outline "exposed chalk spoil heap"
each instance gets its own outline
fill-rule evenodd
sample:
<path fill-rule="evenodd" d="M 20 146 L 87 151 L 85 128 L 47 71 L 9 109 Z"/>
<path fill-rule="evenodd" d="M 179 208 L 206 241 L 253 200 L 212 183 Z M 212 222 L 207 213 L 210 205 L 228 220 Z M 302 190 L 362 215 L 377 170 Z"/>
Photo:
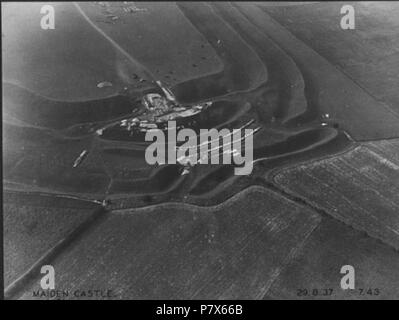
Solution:
<path fill-rule="evenodd" d="M 147 132 L 148 130 L 160 128 L 161 129 L 166 129 L 168 121 L 172 121 L 181 118 L 190 118 L 211 106 L 213 102 L 207 102 L 198 104 L 183 106 L 178 103 L 173 93 L 159 81 L 155 81 L 163 93 L 152 92 L 144 95 L 139 103 L 142 110 L 141 114 L 138 116 L 124 119 L 113 124 L 110 128 L 116 126 L 127 131 L 132 135 L 136 132 Z M 97 134 L 102 135 L 103 130 L 98 130 Z"/>

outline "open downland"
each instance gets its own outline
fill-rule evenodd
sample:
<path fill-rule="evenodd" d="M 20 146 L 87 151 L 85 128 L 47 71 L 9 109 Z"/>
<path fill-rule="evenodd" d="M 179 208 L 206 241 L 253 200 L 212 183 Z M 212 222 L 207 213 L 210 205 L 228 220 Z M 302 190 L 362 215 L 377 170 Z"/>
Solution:
<path fill-rule="evenodd" d="M 265 8 L 269 14 L 298 38 L 344 72 L 379 100 L 385 103 L 395 112 L 399 115 L 399 76 L 399 38 L 398 34 L 399 22 L 397 18 L 399 14 L 399 4 L 394 2 L 357 2 L 349 3 L 355 8 L 355 30 L 342 30 L 339 23 L 341 18 L 340 11 L 343 4 L 331 2 L 329 3 L 315 3 L 311 5 L 290 7 L 269 7 Z"/>
<path fill-rule="evenodd" d="M 120 95 L 102 99 L 74 102 L 70 102 L 48 99 L 33 92 L 14 84 L 3 82 L 3 118 L 5 122 L 12 123 L 16 122 L 22 125 L 31 126 L 56 130 L 63 130 L 81 124 L 87 124 L 86 135 L 91 128 L 92 133 L 95 122 L 109 121 L 132 113 L 132 105 L 127 97 Z"/>
<path fill-rule="evenodd" d="M 104 193 L 109 182 L 109 178 L 102 159 L 92 139 L 68 139 L 54 136 L 50 133 L 41 129 L 4 124 L 3 151 L 3 158 L 4 182 L 9 183 L 5 188 L 12 190 L 69 193 L 79 196 L 89 192 L 94 197 L 103 197 Z M 78 168 L 73 168 L 73 163 L 83 150 L 90 151 L 84 162 Z"/>
<path fill-rule="evenodd" d="M 220 96 L 239 91 L 253 90 L 266 82 L 268 78 L 268 73 L 266 67 L 252 48 L 213 10 L 211 6 L 201 2 L 186 4 L 182 2 L 177 5 L 185 16 L 195 27 L 207 39 L 223 62 L 224 69 L 218 73 L 204 77 L 200 77 L 177 85 L 172 88 L 180 100 L 190 102 L 207 99 L 213 97 Z"/>
<path fill-rule="evenodd" d="M 175 3 L 163 3 L 143 2 L 137 3 L 137 7 L 144 10 L 140 12 L 131 13 L 123 11 L 130 5 L 119 3 L 110 3 L 105 7 L 93 2 L 83 2 L 78 4 L 91 21 L 108 36 L 125 50 L 128 54 L 147 68 L 152 75 L 169 86 L 192 79 L 222 71 L 224 66 L 222 62 L 206 38 L 193 27 L 190 21 L 186 19 Z M 134 85 L 135 81 L 132 73 L 126 72 L 120 64 L 117 71 L 130 83 Z M 112 21 L 111 15 L 119 18 Z"/>
<path fill-rule="evenodd" d="M 40 21 L 43 16 L 40 12 L 43 3 L 8 3 L 2 7 L 2 18 L 3 70 L 3 80 L 14 83 L 35 93 L 52 99 L 70 101 L 78 101 L 104 98 L 114 95 L 123 89 L 126 84 L 123 78 L 119 75 L 116 66 L 118 62 L 123 63 L 124 67 L 132 72 L 137 72 L 138 67 L 129 62 L 125 62 L 125 57 L 91 26 L 85 20 L 72 3 L 60 2 L 49 3 L 54 7 L 56 19 L 55 30 L 43 30 L 40 26 Z M 113 87 L 98 88 L 97 84 L 103 81 L 108 81 L 112 83 Z"/>
<path fill-rule="evenodd" d="M 368 91 L 364 89 L 311 48 L 297 38 L 273 19 L 271 16 L 254 5 L 237 3 L 237 6 L 242 13 L 286 52 L 293 59 L 303 75 L 306 85 L 306 95 L 309 106 L 309 112 L 313 113 L 313 118 L 332 124 L 336 124 L 347 132 L 356 140 L 385 139 L 399 137 L 399 116 L 391 110 L 388 106 L 374 98 Z M 327 120 L 322 120 L 324 115 L 328 115 Z M 307 113 L 305 119 L 312 118 Z"/>
<path fill-rule="evenodd" d="M 304 80 L 300 71 L 297 67 L 294 61 L 269 38 L 241 13 L 236 7 L 225 3 L 221 2 L 212 4 L 212 6 L 217 14 L 225 20 L 251 47 L 258 55 L 268 70 L 268 81 L 267 85 L 278 92 L 278 96 L 277 107 L 274 113 L 274 117 L 278 120 L 286 122 L 302 114 L 307 111 L 307 103 L 304 90 L 305 88 Z M 262 109 L 274 109 L 269 104 L 269 100 L 265 97 L 262 102 L 258 102 L 257 108 Z"/>

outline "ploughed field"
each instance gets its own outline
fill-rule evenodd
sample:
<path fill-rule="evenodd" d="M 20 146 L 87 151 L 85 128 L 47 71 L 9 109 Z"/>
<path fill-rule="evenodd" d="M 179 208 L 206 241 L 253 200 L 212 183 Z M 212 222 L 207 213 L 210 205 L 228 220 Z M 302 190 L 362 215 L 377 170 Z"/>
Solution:
<path fill-rule="evenodd" d="M 397 265 L 398 230 L 396 189 L 398 185 L 397 142 L 378 142 L 399 137 L 399 114 L 387 103 L 395 100 L 391 89 L 388 102 L 376 98 L 384 89 L 371 90 L 372 81 L 359 85 L 362 74 L 337 68 L 337 58 L 324 53 L 323 40 L 316 41 L 316 48 L 285 22 L 285 9 L 294 17 L 306 6 L 266 7 L 256 4 L 224 3 L 84 3 L 54 3 L 55 12 L 60 12 L 56 28 L 47 36 L 36 25 L 40 18 L 40 4 L 30 4 L 22 11 L 17 4 L 6 4 L 3 10 L 15 13 L 3 21 L 3 176 L 6 224 L 5 243 L 6 294 L 10 298 L 32 298 L 32 290 L 36 290 L 37 262 L 53 262 L 63 275 L 59 280 L 65 290 L 72 283 L 79 283 L 73 288 L 94 287 L 115 289 L 116 298 L 288 298 L 295 292 L 286 269 L 299 275 L 298 288 L 315 272 L 314 285 L 336 279 L 326 275 L 325 264 L 315 269 L 312 252 L 324 252 L 323 238 L 337 230 L 343 234 L 343 244 L 331 240 L 331 251 L 343 261 L 350 254 L 340 248 L 367 235 L 366 243 L 382 251 L 386 277 L 378 277 L 376 285 L 395 286 L 389 280 Z M 239 128 L 249 122 L 260 129 L 254 136 L 253 171 L 249 176 L 234 176 L 234 165 L 196 165 L 184 176 L 180 165 L 150 165 L 146 163 L 144 135 L 129 135 L 124 130 L 106 129 L 101 136 L 95 132 L 139 113 L 137 99 L 156 88 L 154 80 L 161 80 L 184 105 L 212 101 L 211 106 L 183 124 L 196 130 L 208 128 Z M 353 249 L 360 264 L 368 256 L 363 279 L 366 283 L 379 265 L 367 253 L 366 244 Z M 83 162 L 75 168 L 74 162 L 84 149 L 88 152 Z M 57 237 L 45 237 L 42 230 L 53 230 Z M 77 270 L 83 270 L 90 276 L 82 281 Z M 305 262 L 306 270 L 298 270 L 298 262 Z M 310 14 L 324 10 L 320 3 Z M 370 204 L 366 209 L 362 201 L 365 195 Z M 320 19 L 332 19 L 326 12 Z M 105 81 L 111 84 L 103 87 L 97 85 Z M 385 295 L 399 294 L 389 289 Z M 102 261 L 94 267 L 92 261 Z"/>

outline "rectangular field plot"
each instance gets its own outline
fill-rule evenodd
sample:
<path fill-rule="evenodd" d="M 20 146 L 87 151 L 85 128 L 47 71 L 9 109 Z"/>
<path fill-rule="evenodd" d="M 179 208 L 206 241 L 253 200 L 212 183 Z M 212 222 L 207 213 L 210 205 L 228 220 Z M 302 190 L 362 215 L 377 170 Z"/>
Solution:
<path fill-rule="evenodd" d="M 274 176 L 274 182 L 290 193 L 309 201 L 316 206 L 324 210 L 332 216 L 357 229 L 364 231 L 371 236 L 379 239 L 397 249 L 399 248 L 399 140 L 389 140 L 385 141 L 368 143 L 360 146 L 342 155 L 289 168 L 281 171 Z"/>
<path fill-rule="evenodd" d="M 374 300 L 385 299 L 399 299 L 399 279 L 398 275 L 399 265 L 399 255 L 391 248 L 376 239 L 371 238 L 363 232 L 355 230 L 339 221 L 326 216 L 308 239 L 303 249 L 287 268 L 283 270 L 268 292 L 265 298 L 280 299 L 370 299 Z M 342 266 L 350 264 L 355 270 L 356 284 L 354 290 L 342 290 L 340 283 L 343 276 L 340 272 Z"/>
<path fill-rule="evenodd" d="M 42 257 L 50 250 L 93 215 L 98 206 L 94 204 L 76 200 L 56 198 L 51 196 L 44 196 L 24 194 L 19 194 L 11 195 L 8 193 L 4 193 L 5 202 L 3 207 L 4 215 L 4 283 L 6 288 L 26 272 Z"/>
<path fill-rule="evenodd" d="M 189 205 L 171 204 L 111 212 L 105 219 L 53 262 L 54 267 L 57 271 L 56 280 L 59 290 L 71 292 L 67 299 L 75 299 L 73 292 L 82 292 L 87 288 L 102 290 L 112 290 L 114 298 L 145 299 L 234 299 L 240 298 L 261 299 L 284 268 L 301 250 L 306 240 L 321 221 L 319 215 L 272 192 L 259 187 L 254 187 L 242 192 L 220 205 L 204 208 Z M 31 293 L 41 289 L 37 280 L 33 287 L 26 289 L 22 299 L 31 299 L 36 297 Z"/>

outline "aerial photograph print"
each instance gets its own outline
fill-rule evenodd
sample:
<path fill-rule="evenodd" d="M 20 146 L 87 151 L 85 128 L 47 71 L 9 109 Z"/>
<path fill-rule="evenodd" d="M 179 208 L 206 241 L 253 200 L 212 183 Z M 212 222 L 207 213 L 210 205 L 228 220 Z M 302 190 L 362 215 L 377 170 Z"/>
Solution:
<path fill-rule="evenodd" d="M 219 315 L 246 316 L 245 300 L 335 300 L 399 300 L 399 1 L 261 2 L 194 1 L 72 2 L 1 2 L 2 51 L 2 145 L 3 299 L 8 300 L 151 300 L 160 302 L 152 307 L 151 314 L 183 317 Z M 193 305 L 205 300 L 218 302 Z"/>

